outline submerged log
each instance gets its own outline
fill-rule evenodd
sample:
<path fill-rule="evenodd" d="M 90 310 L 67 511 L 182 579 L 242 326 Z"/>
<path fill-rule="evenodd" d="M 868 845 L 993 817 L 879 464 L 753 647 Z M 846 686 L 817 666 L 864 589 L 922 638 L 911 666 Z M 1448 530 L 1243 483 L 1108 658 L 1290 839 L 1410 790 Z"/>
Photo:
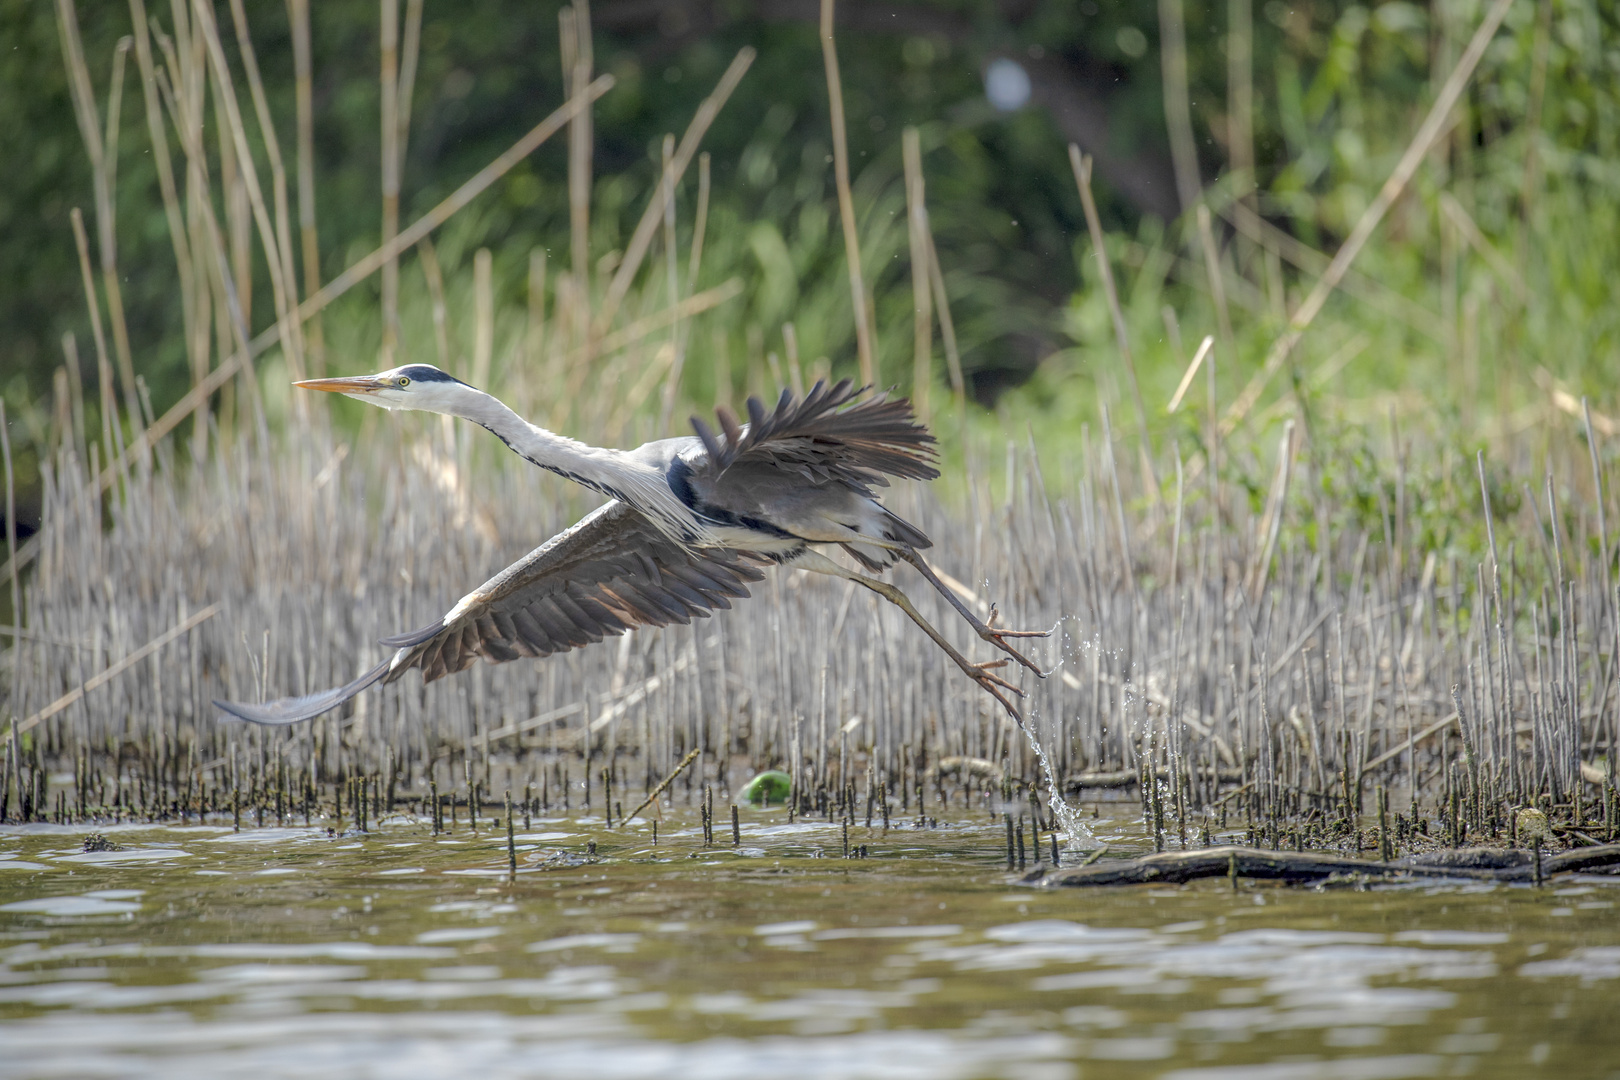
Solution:
<path fill-rule="evenodd" d="M 1297 884 L 1343 880 L 1418 878 L 1450 878 L 1512 882 L 1533 880 L 1533 858 L 1529 851 L 1477 848 L 1440 851 L 1388 862 L 1317 853 L 1278 851 L 1232 846 L 1145 855 L 1134 859 L 1100 861 L 1094 864 L 1027 877 L 1023 880 L 1046 887 L 1076 887 L 1142 884 L 1178 884 L 1202 878 L 1223 877 L 1274 880 Z M 1543 858 L 1543 875 L 1576 872 L 1620 872 L 1620 844 L 1584 848 Z"/>
<path fill-rule="evenodd" d="M 1140 783 L 1140 775 L 1136 770 L 1091 771 L 1072 775 L 1063 780 L 1067 792 L 1075 793 L 1090 789 L 1109 789 L 1135 787 Z M 1243 776 L 1242 770 L 1220 766 L 1216 773 L 1216 779 L 1223 784 L 1239 783 Z M 1170 781 L 1174 776 L 1169 769 L 1161 767 L 1155 770 L 1155 778 L 1161 781 Z M 1198 775 L 1206 781 L 1209 777 L 1208 768 L 1199 769 Z"/>

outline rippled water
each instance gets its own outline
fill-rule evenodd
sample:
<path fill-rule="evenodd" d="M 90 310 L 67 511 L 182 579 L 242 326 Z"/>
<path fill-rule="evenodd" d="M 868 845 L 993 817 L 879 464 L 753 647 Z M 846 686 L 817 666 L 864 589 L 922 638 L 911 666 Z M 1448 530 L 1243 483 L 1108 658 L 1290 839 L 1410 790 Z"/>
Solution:
<path fill-rule="evenodd" d="M 981 821 L 929 830 L 850 830 L 871 857 L 844 861 L 838 826 L 788 823 L 779 811 L 745 811 L 742 847 L 704 850 L 696 823 L 664 822 L 658 847 L 642 823 L 618 833 L 589 818 L 535 820 L 518 838 L 520 874 L 507 877 L 504 834 L 433 836 L 417 822 L 391 818 L 363 839 L 314 829 L 122 828 L 106 831 L 121 850 L 84 853 L 84 830 L 38 826 L 0 830 L 0 1076 L 151 1076 L 732 1078 L 1137 1077 L 1375 1080 L 1435 1076 L 1620 1076 L 1620 890 L 1596 878 L 1553 887 L 1414 885 L 1370 891 L 1310 891 L 1210 883 L 1184 888 L 1036 891 L 1004 873 L 1002 827 Z M 1118 852 L 1141 842 L 1133 823 L 1102 818 L 1091 825 Z"/>

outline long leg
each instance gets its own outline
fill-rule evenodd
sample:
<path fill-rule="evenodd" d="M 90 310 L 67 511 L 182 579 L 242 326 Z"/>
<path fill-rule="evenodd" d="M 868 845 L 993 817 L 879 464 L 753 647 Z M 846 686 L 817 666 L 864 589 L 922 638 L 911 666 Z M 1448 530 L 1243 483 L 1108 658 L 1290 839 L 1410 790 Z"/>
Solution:
<path fill-rule="evenodd" d="M 975 664 L 961 654 L 916 609 L 904 592 L 892 584 L 843 567 L 818 552 L 808 551 L 793 560 L 792 566 L 848 580 L 867 588 L 897 606 L 915 623 L 971 678 L 996 700 L 1020 726 L 1024 726 L 1024 718 L 1016 705 L 1003 691 L 1017 697 L 1023 697 L 1023 691 L 988 670 L 1006 661 L 995 661 L 988 664 Z"/>
<path fill-rule="evenodd" d="M 1006 638 L 1024 638 L 1047 637 L 1052 631 L 1022 631 L 997 629 L 982 620 L 948 587 L 937 576 L 920 554 L 908 547 L 894 547 L 896 554 L 917 569 L 969 624 L 982 639 L 994 645 L 1042 679 L 1050 675 L 1009 644 Z M 995 619 L 994 607 L 990 618 Z"/>

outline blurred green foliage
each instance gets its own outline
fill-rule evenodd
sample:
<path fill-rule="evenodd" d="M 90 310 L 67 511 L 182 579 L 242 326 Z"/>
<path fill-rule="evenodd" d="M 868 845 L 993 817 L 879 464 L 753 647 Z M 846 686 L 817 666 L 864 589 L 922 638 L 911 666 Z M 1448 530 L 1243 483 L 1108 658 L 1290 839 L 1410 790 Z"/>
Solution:
<path fill-rule="evenodd" d="M 1358 272 L 1433 317 L 1424 326 L 1389 306 L 1336 294 L 1226 463 L 1234 478 L 1263 501 L 1274 464 L 1274 425 L 1286 412 L 1308 418 L 1317 469 L 1311 482 L 1339 512 L 1369 521 L 1389 505 L 1398 431 L 1433 427 L 1455 443 L 1408 473 L 1428 494 L 1409 519 L 1441 542 L 1478 495 L 1465 481 L 1476 449 L 1513 426 L 1540 369 L 1607 408 L 1620 366 L 1620 11 L 1601 0 L 1518 0 L 1485 57 L 1450 130 L 1357 264 Z M 931 218 L 974 397 L 998 410 L 979 429 L 986 444 L 1026 421 L 1042 446 L 1071 451 L 1108 402 L 1118 438 L 1136 425 L 1068 161 L 1060 97 L 1090 103 L 1106 119 L 1105 155 L 1169 180 L 1156 1 L 950 0 L 893 6 L 896 30 L 873 29 L 886 6 L 846 4 L 839 44 L 863 256 L 877 311 L 883 382 L 910 385 L 911 298 L 899 146 L 903 126 L 920 128 Z M 623 247 L 656 181 L 662 136 L 680 132 L 740 46 L 760 55 L 703 144 L 713 157 L 714 192 L 699 289 L 738 276 L 746 292 L 694 332 L 693 354 L 727 351 L 737 386 L 793 320 L 806 364 L 824 355 L 838 372 L 853 369 L 853 327 L 833 185 L 827 97 L 812 4 L 596 2 L 595 65 L 618 80 L 596 110 L 592 261 Z M 1379 189 L 1486 7 L 1478 1 L 1263 0 L 1253 10 L 1257 210 L 1282 231 L 1331 254 Z M 73 118 L 52 4 L 0 0 L 0 99 L 10 120 L 0 131 L 8 175 L 0 196 L 0 385 L 27 443 L 45 444 L 61 332 L 74 330 L 90 387 L 95 364 L 67 213 L 91 206 L 89 167 Z M 427 2 L 401 215 L 410 222 L 501 151 L 562 99 L 556 4 Z M 1163 193 L 1099 182 L 1097 188 L 1156 445 L 1197 453 L 1205 441 L 1201 381 L 1175 417 L 1163 409 L 1198 338 L 1217 326 L 1197 243 L 1184 222 L 1146 211 Z M 380 232 L 377 5 L 339 0 L 314 5 L 316 187 L 324 279 L 376 246 Z M 133 62 L 121 117 L 117 192 L 119 261 L 136 362 L 160 412 L 188 386 L 172 260 Z M 540 246 L 559 269 L 569 258 L 565 140 L 556 139 L 514 170 L 438 237 L 456 318 L 465 310 L 473 250 L 493 248 L 501 358 L 521 332 L 529 251 Z M 1219 220 L 1236 337 L 1233 355 L 1218 351 L 1218 396 L 1230 403 L 1314 278 L 1274 259 Z M 1191 112 L 1202 177 L 1218 210 L 1242 193 L 1228 168 L 1227 3 L 1186 3 Z M 284 152 L 293 154 L 292 59 L 284 4 L 254 0 L 245 4 Z M 379 340 L 375 281 L 346 298 L 325 321 L 339 368 L 368 369 Z M 114 44 L 131 30 L 126 6 L 80 4 L 79 20 L 100 109 L 105 110 Z M 1034 104 L 1000 113 L 985 100 L 981 71 L 994 57 L 1016 57 L 1036 79 Z M 715 365 L 690 361 L 684 382 L 691 401 L 714 398 Z M 679 191 L 679 248 L 684 259 L 696 201 L 695 169 Z M 1446 220 L 1443 192 L 1476 224 L 1483 248 Z M 262 264 L 255 282 L 254 330 L 272 319 Z M 403 304 L 425 304 L 419 273 L 406 260 Z M 407 344 L 432 338 L 419 306 Z"/>

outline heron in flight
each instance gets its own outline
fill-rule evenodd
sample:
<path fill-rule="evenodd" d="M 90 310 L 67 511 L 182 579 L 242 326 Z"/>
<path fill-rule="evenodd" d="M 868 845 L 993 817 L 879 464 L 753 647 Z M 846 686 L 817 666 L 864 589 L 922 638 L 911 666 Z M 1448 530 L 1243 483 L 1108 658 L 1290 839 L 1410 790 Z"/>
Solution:
<path fill-rule="evenodd" d="M 863 398 L 850 381 L 817 384 L 802 400 L 785 390 L 773 411 L 750 397 L 746 425 L 725 408 L 717 409 L 718 432 L 694 416 L 694 435 L 653 441 L 631 451 L 594 447 L 531 425 L 494 397 L 428 364 L 409 364 L 373 375 L 299 381 L 299 387 L 339 393 L 391 410 L 420 410 L 460 417 L 481 425 L 529 462 L 608 497 L 608 502 L 466 595 L 445 616 L 418 630 L 382 639 L 393 655 L 346 685 L 322 692 L 256 704 L 214 702 L 229 715 L 258 724 L 285 725 L 308 720 L 339 706 L 379 682 L 392 682 L 414 668 L 429 682 L 466 669 L 479 658 L 495 663 L 571 650 L 639 627 L 686 623 L 743 597 L 771 564 L 791 566 L 849 580 L 895 604 L 1021 725 L 1020 689 L 994 672 L 1010 659 L 1044 676 L 1009 640 L 1046 634 L 995 628 L 995 612 L 984 622 L 940 580 L 919 553 L 932 545 L 925 533 L 881 505 L 874 491 L 892 477 L 927 480 L 937 477 L 933 440 L 904 399 Z M 901 560 L 916 568 L 987 641 L 1008 655 L 992 662 L 973 663 L 952 646 L 897 587 L 875 575 Z M 863 570 L 848 568 L 823 553 L 831 544 L 842 548 Z"/>

